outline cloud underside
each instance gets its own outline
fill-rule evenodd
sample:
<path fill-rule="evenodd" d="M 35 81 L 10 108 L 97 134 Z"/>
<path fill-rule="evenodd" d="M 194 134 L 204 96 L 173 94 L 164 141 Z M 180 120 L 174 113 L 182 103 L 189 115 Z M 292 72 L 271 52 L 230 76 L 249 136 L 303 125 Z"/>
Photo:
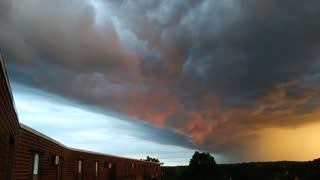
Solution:
<path fill-rule="evenodd" d="M 189 137 L 193 144 L 189 146 L 177 139 L 177 145 L 188 146 L 217 153 L 232 154 L 238 159 L 249 146 L 252 140 L 256 139 L 261 129 L 273 127 L 295 127 L 319 121 L 320 87 L 320 65 L 318 57 L 320 38 L 320 2 L 313 0 L 304 1 L 296 0 L 262 0 L 258 1 L 234 0 L 213 1 L 207 0 L 196 1 L 192 0 L 160 1 L 140 0 L 132 2 L 128 0 L 116 1 L 92 1 L 88 2 L 76 1 L 48 1 L 32 0 L 27 2 L 15 0 L 5 0 L 0 3 L 0 46 L 5 57 L 11 81 L 34 87 L 72 99 L 84 104 L 93 105 L 108 111 L 113 111 L 135 119 L 147 122 L 162 128 L 170 128 Z"/>

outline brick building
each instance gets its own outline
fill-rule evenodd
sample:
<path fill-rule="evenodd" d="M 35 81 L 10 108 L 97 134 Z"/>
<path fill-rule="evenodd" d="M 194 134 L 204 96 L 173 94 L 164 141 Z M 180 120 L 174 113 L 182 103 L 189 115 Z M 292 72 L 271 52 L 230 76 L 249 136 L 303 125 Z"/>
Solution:
<path fill-rule="evenodd" d="M 155 179 L 156 180 L 160 179 L 160 164 L 127 158 L 92 152 L 70 148 L 24 125 L 19 123 L 18 117 L 16 112 L 10 87 L 3 60 L 0 54 L 0 145 L 0 179 L 21 180 L 118 180 L 122 179 L 131 180 Z"/>

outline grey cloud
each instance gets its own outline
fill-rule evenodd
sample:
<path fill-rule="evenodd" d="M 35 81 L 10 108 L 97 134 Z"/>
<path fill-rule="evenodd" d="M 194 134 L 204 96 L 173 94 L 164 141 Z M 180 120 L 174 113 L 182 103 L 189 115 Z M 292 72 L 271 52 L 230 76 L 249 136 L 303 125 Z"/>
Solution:
<path fill-rule="evenodd" d="M 134 76 L 138 63 L 134 55 L 129 52 L 124 48 L 119 40 L 110 18 L 101 26 L 95 26 L 95 12 L 93 7 L 81 1 L 76 1 L 69 2 L 59 1 L 51 2 L 34 0 L 29 2 L 23 2 L 13 1 L 14 10 L 11 14 L 11 21 L 8 28 L 1 31 L 1 43 L 4 53 L 11 52 L 10 54 L 18 54 L 9 61 L 25 61 L 35 63 L 42 61 L 46 61 L 53 64 L 57 64 L 82 71 L 93 69 L 100 72 L 107 71 L 111 69 L 124 68 Z M 25 51 L 29 51 L 29 56 L 18 57 L 22 48 L 16 49 L 14 47 L 25 47 Z M 11 39 L 8 34 L 17 39 L 18 40 Z"/>
<path fill-rule="evenodd" d="M 7 17 L 11 10 L 11 4 L 10 0 L 4 0 L 0 2 L 0 19 L 1 21 L 6 18 L 7 18 Z"/>
<path fill-rule="evenodd" d="M 197 76 L 206 83 L 225 98 L 234 98 L 248 94 L 249 98 L 255 98 L 266 93 L 274 84 L 291 80 L 297 80 L 303 77 L 307 73 L 312 72 L 313 65 L 317 62 L 317 54 L 318 44 L 320 37 L 317 33 L 320 29 L 319 23 L 317 19 L 320 15 L 317 11 L 309 11 L 309 7 L 316 7 L 320 8 L 320 4 L 315 1 L 310 2 L 292 1 L 272 1 L 268 11 L 267 9 L 264 15 L 262 7 L 257 5 L 248 7 L 258 9 L 251 11 L 246 8 L 247 15 L 242 17 L 230 26 L 226 26 L 218 36 L 212 36 L 205 34 L 194 42 L 197 47 L 191 57 L 192 61 L 190 64 L 191 74 Z M 200 67 L 204 77 L 195 70 Z M 206 28 L 209 24 L 202 24 L 202 28 Z"/>

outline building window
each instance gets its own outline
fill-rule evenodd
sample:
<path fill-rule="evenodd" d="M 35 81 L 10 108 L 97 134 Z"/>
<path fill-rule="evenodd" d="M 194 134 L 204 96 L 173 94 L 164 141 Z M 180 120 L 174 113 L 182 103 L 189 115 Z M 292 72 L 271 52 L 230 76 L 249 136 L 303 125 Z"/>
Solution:
<path fill-rule="evenodd" d="M 78 160 L 77 171 L 80 175 L 82 172 L 82 160 Z"/>
<path fill-rule="evenodd" d="M 95 177 L 98 177 L 99 173 L 99 161 L 96 161 L 95 164 Z"/>
<path fill-rule="evenodd" d="M 32 171 L 33 177 L 32 175 L 32 180 L 39 180 L 39 159 L 40 157 L 38 153 L 35 153 L 33 157 L 33 173 Z"/>
<path fill-rule="evenodd" d="M 82 179 L 83 167 L 83 161 L 82 160 L 78 160 L 77 165 L 77 172 L 78 180 L 81 180 Z"/>
<path fill-rule="evenodd" d="M 57 168 L 57 180 L 61 180 L 62 178 L 62 172 L 63 158 L 59 157 L 59 160 Z"/>
<path fill-rule="evenodd" d="M 112 167 L 112 163 L 108 163 L 110 164 L 108 165 L 110 170 Z"/>
<path fill-rule="evenodd" d="M 128 176 L 129 174 L 129 167 L 128 163 L 125 167 L 125 176 Z"/>

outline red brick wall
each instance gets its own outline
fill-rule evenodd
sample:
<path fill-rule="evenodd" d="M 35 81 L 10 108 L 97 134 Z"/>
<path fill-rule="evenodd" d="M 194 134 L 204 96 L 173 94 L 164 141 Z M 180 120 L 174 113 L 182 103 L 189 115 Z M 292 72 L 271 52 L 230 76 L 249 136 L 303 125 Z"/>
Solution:
<path fill-rule="evenodd" d="M 72 154 L 75 162 L 78 159 L 84 159 L 84 171 L 83 171 L 85 179 L 94 179 L 94 167 L 95 161 L 100 161 L 100 173 L 99 171 L 100 179 L 110 179 L 109 174 L 110 176 L 111 170 L 109 167 L 104 168 L 104 162 L 111 163 L 115 170 L 117 179 L 143 179 L 144 176 L 149 177 L 155 177 L 152 179 L 159 179 L 160 173 L 160 165 L 152 163 L 130 159 L 124 158 L 119 158 L 112 156 L 95 154 L 91 153 L 86 153 L 75 151 Z"/>
<path fill-rule="evenodd" d="M 0 177 L 6 177 L 6 179 L 14 179 L 12 174 L 15 150 L 17 141 L 19 134 L 19 126 L 11 95 L 9 87 L 7 84 L 6 74 L 2 58 L 0 53 Z"/>
<path fill-rule="evenodd" d="M 16 157 L 16 168 L 17 180 L 30 179 L 32 175 L 32 159 L 34 153 L 40 153 L 40 171 L 39 175 L 41 179 L 50 180 L 57 180 L 57 166 L 51 166 L 51 160 L 52 156 L 57 155 L 63 158 L 63 168 L 62 179 L 73 180 L 77 178 L 77 160 L 83 160 L 83 170 L 82 177 L 86 180 L 96 180 L 95 173 L 95 162 L 99 160 L 99 171 L 97 179 L 101 179 L 105 180 L 112 179 L 111 174 L 112 169 L 109 169 L 109 163 L 111 163 L 113 168 L 115 168 L 116 179 L 143 179 L 144 176 L 154 179 L 159 179 L 160 173 L 160 168 L 159 164 L 151 163 L 137 160 L 90 152 L 68 148 L 46 137 L 23 125 L 21 125 L 21 132 L 17 148 Z M 107 166 L 105 167 L 105 162 Z"/>
<path fill-rule="evenodd" d="M 35 153 L 40 153 L 40 159 L 39 161 L 40 165 L 39 170 L 39 174 L 41 179 L 50 180 L 55 180 L 57 172 L 57 166 L 52 166 L 51 159 L 51 155 L 58 155 L 64 158 L 64 164 L 69 164 L 68 161 L 70 161 L 71 153 L 68 149 L 44 138 L 28 130 L 25 126 L 21 125 L 21 132 L 17 146 L 15 166 L 16 179 L 19 180 L 26 179 L 30 180 L 32 176 L 33 157 Z M 73 170 L 68 166 L 63 166 L 63 171 L 64 179 L 72 179 L 72 175 Z"/>
<path fill-rule="evenodd" d="M 160 179 L 160 165 L 153 163 L 131 159 L 96 153 L 73 149 L 67 147 L 30 128 L 23 125 L 19 125 L 18 118 L 15 111 L 10 87 L 7 83 L 7 78 L 2 59 L 0 59 L 0 134 L 0 179 L 32 180 L 33 157 L 35 152 L 40 154 L 39 169 L 39 176 L 41 180 L 56 180 L 58 166 L 52 165 L 52 157 L 56 155 L 63 159 L 62 166 L 62 180 L 77 180 L 77 161 L 82 159 L 83 165 L 82 180 L 95 180 L 99 179 L 103 180 L 124 179 L 135 179 L 139 180 L 146 179 Z M 95 162 L 99 160 L 99 171 L 97 179 L 95 176 Z M 109 168 L 109 163 L 112 163 L 112 169 Z"/>

